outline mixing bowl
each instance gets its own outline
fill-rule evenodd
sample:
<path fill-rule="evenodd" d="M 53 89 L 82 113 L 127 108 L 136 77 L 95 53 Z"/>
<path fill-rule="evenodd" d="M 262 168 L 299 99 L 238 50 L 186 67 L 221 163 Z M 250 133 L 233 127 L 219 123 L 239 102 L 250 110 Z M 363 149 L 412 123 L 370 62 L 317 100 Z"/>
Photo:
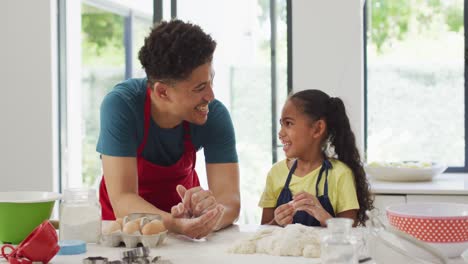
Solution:
<path fill-rule="evenodd" d="M 390 206 L 386 208 L 387 215 L 390 225 L 421 240 L 435 247 L 448 257 L 458 257 L 464 250 L 468 248 L 468 204 L 446 203 L 408 203 Z"/>
<path fill-rule="evenodd" d="M 24 239 L 38 226 L 45 220 L 50 218 L 55 201 L 61 198 L 61 194 L 50 192 L 28 191 L 13 191 L 11 192 L 0 192 L 0 243 L 6 243 L 19 244 Z"/>

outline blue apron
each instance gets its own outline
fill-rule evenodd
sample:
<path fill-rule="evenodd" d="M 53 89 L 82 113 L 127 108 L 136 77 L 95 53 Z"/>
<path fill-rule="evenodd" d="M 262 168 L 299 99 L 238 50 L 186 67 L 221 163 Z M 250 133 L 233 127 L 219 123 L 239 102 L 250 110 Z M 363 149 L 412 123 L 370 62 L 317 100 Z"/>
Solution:
<path fill-rule="evenodd" d="M 328 193 L 328 172 L 332 167 L 330 161 L 325 158 L 321 168 L 320 169 L 316 185 L 316 195 L 320 203 L 325 210 L 331 215 L 335 218 L 334 210 L 329 198 Z M 278 198 L 276 207 L 289 202 L 292 200 L 292 194 L 289 188 L 289 185 L 293 174 L 297 166 L 297 159 L 293 165 L 289 172 L 287 179 L 283 188 Z M 305 211 L 297 211 L 293 218 L 293 223 L 298 223 L 309 226 L 320 226 L 321 224 L 317 219 L 310 215 Z M 318 196 L 318 190 L 320 181 L 322 177 L 324 170 L 326 175 L 325 177 L 324 192 L 323 196 Z"/>

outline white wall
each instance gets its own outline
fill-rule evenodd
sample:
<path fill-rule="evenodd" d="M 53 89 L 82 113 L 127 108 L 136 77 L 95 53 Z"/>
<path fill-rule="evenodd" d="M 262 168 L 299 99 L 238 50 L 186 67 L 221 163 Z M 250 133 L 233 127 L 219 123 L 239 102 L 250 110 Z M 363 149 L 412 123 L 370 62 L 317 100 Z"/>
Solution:
<path fill-rule="evenodd" d="M 293 91 L 308 89 L 320 89 L 332 96 L 341 98 L 345 104 L 352 128 L 356 136 L 356 142 L 362 154 L 363 146 L 364 125 L 363 74 L 363 45 L 362 4 L 360 0 L 328 0 L 324 1 L 294 0 L 292 4 L 293 68 Z"/>
<path fill-rule="evenodd" d="M 57 175 L 56 140 L 57 124 L 56 109 L 57 105 L 56 46 L 56 0 L 1 0 L 0 5 L 1 14 L 0 22 L 0 119 L 0 191 L 13 190 L 41 190 L 48 191 L 57 190 Z"/>

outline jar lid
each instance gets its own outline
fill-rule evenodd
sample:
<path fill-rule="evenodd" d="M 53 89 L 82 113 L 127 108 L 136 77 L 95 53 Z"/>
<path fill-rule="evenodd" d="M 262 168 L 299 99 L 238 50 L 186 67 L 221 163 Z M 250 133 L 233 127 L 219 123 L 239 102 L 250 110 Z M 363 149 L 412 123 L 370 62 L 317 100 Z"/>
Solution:
<path fill-rule="evenodd" d="M 81 240 L 62 240 L 58 242 L 60 249 L 58 253 L 58 255 L 75 255 L 84 253 L 87 251 L 86 246 L 86 242 Z"/>
<path fill-rule="evenodd" d="M 64 192 L 64 200 L 69 201 L 80 201 L 97 200 L 96 190 L 95 189 L 81 188 L 73 188 L 69 189 L 65 189 Z"/>

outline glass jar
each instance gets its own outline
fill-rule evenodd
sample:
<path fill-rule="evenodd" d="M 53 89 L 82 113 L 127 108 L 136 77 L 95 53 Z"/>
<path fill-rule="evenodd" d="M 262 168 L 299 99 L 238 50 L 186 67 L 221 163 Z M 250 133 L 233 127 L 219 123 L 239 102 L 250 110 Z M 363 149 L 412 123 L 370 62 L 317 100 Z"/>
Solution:
<path fill-rule="evenodd" d="M 60 205 L 60 217 L 59 232 L 60 240 L 81 240 L 90 243 L 96 243 L 99 241 L 101 233 L 101 208 L 96 195 L 96 190 L 92 189 L 66 189 Z"/>
<path fill-rule="evenodd" d="M 332 218 L 326 221 L 327 225 L 327 233 L 321 240 L 321 263 L 326 264 L 358 264 L 358 257 L 357 250 L 355 245 L 355 241 L 351 238 L 350 233 L 351 227 L 352 229 L 353 220 L 346 218 Z"/>

